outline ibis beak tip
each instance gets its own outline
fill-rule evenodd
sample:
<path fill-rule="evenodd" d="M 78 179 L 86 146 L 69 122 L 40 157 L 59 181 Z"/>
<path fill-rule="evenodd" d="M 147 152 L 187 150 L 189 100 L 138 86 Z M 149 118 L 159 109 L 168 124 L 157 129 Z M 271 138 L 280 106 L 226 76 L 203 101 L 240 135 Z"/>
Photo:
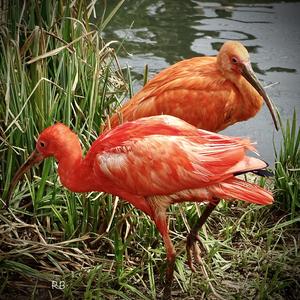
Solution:
<path fill-rule="evenodd" d="M 4 199 L 4 208 L 8 209 L 9 203 L 10 200 L 14 189 L 17 184 L 23 175 L 25 173 L 34 165 L 40 163 L 43 159 L 44 158 L 41 153 L 40 153 L 36 150 L 35 149 L 32 153 L 19 169 L 18 169 L 13 178 L 9 187 L 8 191 L 6 195 L 6 199 Z"/>

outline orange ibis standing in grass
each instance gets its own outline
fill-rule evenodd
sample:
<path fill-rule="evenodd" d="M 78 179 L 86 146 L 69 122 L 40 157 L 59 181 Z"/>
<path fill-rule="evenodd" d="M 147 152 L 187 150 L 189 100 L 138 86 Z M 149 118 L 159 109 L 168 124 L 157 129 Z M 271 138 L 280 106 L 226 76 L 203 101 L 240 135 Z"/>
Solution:
<path fill-rule="evenodd" d="M 148 215 L 155 223 L 162 237 L 166 249 L 167 265 L 164 295 L 164 299 L 169 299 L 171 295 L 171 289 L 176 253 L 169 235 L 166 211 L 171 204 L 188 201 L 215 203 L 221 198 L 226 199 L 240 199 L 248 202 L 265 205 L 273 203 L 272 194 L 254 184 L 246 182 L 235 177 L 235 175 L 265 168 L 267 164 L 259 159 L 246 156 L 246 150 L 253 150 L 251 143 L 246 139 L 228 137 L 198 129 L 191 125 L 173 116 L 161 115 L 141 119 L 123 124 L 101 135 L 92 145 L 84 158 L 78 137 L 65 125 L 58 123 L 45 129 L 38 138 L 35 150 L 15 175 L 10 186 L 10 194 L 19 179 L 33 164 L 37 163 L 50 156 L 54 156 L 58 162 L 58 172 L 62 184 L 70 190 L 76 192 L 102 191 L 117 195 Z M 188 235 L 187 244 L 189 266 L 193 269 L 192 256 L 199 261 L 199 249 L 196 242 L 199 238 L 198 231 L 202 224 L 197 224 Z"/>
<path fill-rule="evenodd" d="M 131 121 L 143 117 L 164 114 L 175 116 L 199 128 L 215 132 L 220 131 L 237 122 L 244 121 L 256 115 L 265 101 L 269 109 L 276 128 L 278 127 L 272 102 L 265 91 L 252 69 L 248 51 L 242 44 L 236 41 L 226 41 L 216 57 L 197 57 L 181 61 L 163 70 L 152 79 L 135 95 L 118 110 L 110 119 L 110 127 L 115 127 L 121 121 Z"/>

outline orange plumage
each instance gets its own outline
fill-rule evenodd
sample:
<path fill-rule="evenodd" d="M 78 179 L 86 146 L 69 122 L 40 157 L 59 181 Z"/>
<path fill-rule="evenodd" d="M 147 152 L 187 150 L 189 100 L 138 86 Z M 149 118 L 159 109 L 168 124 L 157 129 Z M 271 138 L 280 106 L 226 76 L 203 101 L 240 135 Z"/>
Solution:
<path fill-rule="evenodd" d="M 168 231 L 166 210 L 170 204 L 186 201 L 206 202 L 215 203 L 219 198 L 230 199 L 237 198 L 248 202 L 265 205 L 273 202 L 272 194 L 255 185 L 236 178 L 234 174 L 265 168 L 267 164 L 256 158 L 247 157 L 245 152 L 254 148 L 248 140 L 228 137 L 198 129 L 191 125 L 172 116 L 163 115 L 139 119 L 132 122 L 127 122 L 100 136 L 92 145 L 85 158 L 82 157 L 82 150 L 77 136 L 63 124 L 58 123 L 44 130 L 40 135 L 37 142 L 36 149 L 16 174 L 9 189 L 12 189 L 23 173 L 27 171 L 32 165 L 49 156 L 54 156 L 58 162 L 58 171 L 62 184 L 72 191 L 79 192 L 102 191 L 119 196 L 150 216 L 155 223 L 162 236 L 166 248 L 168 265 L 166 279 L 165 299 L 170 295 L 175 259 L 175 250 L 169 235 Z M 191 255 L 197 255 L 196 248 L 197 237 L 191 232 L 188 238 L 187 248 L 189 256 L 189 265 L 193 268 Z"/>
<path fill-rule="evenodd" d="M 274 110 L 270 99 L 256 77 L 252 69 L 248 52 L 244 46 L 238 42 L 229 41 L 224 44 L 217 57 L 197 57 L 181 61 L 160 72 L 143 87 L 137 94 L 121 107 L 119 111 L 111 117 L 110 122 L 112 128 L 120 123 L 120 118 L 123 122 L 135 120 L 142 117 L 164 114 L 175 116 L 199 128 L 217 132 L 237 122 L 246 120 L 256 115 L 265 100 L 269 108 L 276 127 L 277 125 Z"/>

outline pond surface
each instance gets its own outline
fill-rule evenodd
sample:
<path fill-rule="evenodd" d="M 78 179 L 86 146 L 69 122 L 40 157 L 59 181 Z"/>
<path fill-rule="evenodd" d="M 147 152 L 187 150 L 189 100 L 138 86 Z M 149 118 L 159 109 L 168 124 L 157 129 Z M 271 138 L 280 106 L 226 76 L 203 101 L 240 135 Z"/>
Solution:
<path fill-rule="evenodd" d="M 149 78 L 163 69 L 180 60 L 196 56 L 209 55 L 216 55 L 221 45 L 227 40 L 239 40 L 246 46 L 250 54 L 253 68 L 264 86 L 276 83 L 267 89 L 268 94 L 273 100 L 281 114 L 283 119 L 291 118 L 295 107 L 298 113 L 298 124 L 299 126 L 300 107 L 300 2 L 269 2 L 265 3 L 261 1 L 217 1 L 213 2 L 184 0 L 186 1 L 166 0 L 157 1 L 145 0 L 135 1 L 131 0 L 124 3 L 117 15 L 106 29 L 105 36 L 106 41 L 113 40 L 123 41 L 125 50 L 119 52 L 120 61 L 123 66 L 129 65 L 135 78 L 134 90 L 136 91 L 141 88 L 144 67 L 147 63 L 149 67 Z M 245 122 L 237 123 L 222 132 L 228 135 L 246 136 L 257 142 L 257 147 L 262 157 L 273 166 L 274 160 L 273 138 L 276 144 L 279 145 L 279 136 L 274 129 L 268 109 L 264 106 L 257 116 Z M 110 10 L 119 1 L 108 1 Z"/>

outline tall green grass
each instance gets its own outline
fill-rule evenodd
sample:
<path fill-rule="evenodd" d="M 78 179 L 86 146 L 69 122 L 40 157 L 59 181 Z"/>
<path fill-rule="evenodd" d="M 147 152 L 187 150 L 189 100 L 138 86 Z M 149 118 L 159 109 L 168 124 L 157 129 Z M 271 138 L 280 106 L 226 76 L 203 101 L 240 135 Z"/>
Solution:
<path fill-rule="evenodd" d="M 290 213 L 292 219 L 300 215 L 300 129 L 297 123 L 297 114 L 295 109 L 292 120 L 287 120 L 285 126 L 282 122 L 279 115 L 282 138 L 282 142 L 279 151 L 277 151 L 275 146 L 275 184 L 276 200 L 284 210 Z"/>
<path fill-rule="evenodd" d="M 2 169 L 1 184 L 5 195 L 13 173 L 35 146 L 35 138 L 41 130 L 57 121 L 62 122 L 69 126 L 81 136 L 84 148 L 87 148 L 97 135 L 101 124 L 106 118 L 113 106 L 118 104 L 123 98 L 127 88 L 113 48 L 111 48 L 112 42 L 105 44 L 100 34 L 103 25 L 107 24 L 107 19 L 103 15 L 102 22 L 98 26 L 89 24 L 89 17 L 94 8 L 91 4 L 87 10 L 85 1 L 77 1 L 75 6 L 70 8 L 67 1 L 28 1 L 26 6 L 18 7 L 19 1 L 15 1 L 12 5 L 9 27 L 18 30 L 3 30 L 1 36 L 1 61 L 0 72 L 1 82 L 6 85 L 1 89 L 2 97 L 5 101 L 5 105 L 1 105 L 0 115 L 2 132 L 1 171 Z M 35 210 L 37 208 L 46 188 L 45 178 L 51 173 L 53 162 L 47 161 L 41 169 L 42 180 L 37 191 L 33 190 Z"/>

